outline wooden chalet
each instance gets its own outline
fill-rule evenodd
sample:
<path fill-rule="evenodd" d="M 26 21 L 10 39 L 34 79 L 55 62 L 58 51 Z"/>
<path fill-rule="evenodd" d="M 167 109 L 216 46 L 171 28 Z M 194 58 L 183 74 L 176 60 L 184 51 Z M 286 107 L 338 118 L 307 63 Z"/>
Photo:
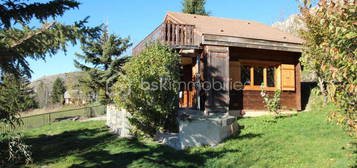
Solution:
<path fill-rule="evenodd" d="M 278 89 L 282 90 L 281 99 L 282 109 L 301 110 L 301 86 L 300 82 L 301 76 L 301 67 L 299 61 L 302 49 L 302 40 L 279 30 L 258 22 L 187 14 L 182 13 L 168 12 L 162 24 L 159 26 L 133 49 L 133 56 L 139 54 L 151 41 L 158 40 L 169 45 L 179 52 L 182 59 L 182 81 L 189 82 L 195 82 L 203 85 L 207 82 L 215 81 L 224 86 L 220 90 L 199 88 L 187 86 L 181 89 L 180 102 L 180 107 L 198 109 L 207 112 L 226 112 L 229 110 L 265 110 L 263 100 L 260 95 L 261 85 L 264 84 L 263 89 L 267 90 L 268 94 L 272 95 L 274 90 Z M 236 88 L 235 83 L 245 84 Z"/>

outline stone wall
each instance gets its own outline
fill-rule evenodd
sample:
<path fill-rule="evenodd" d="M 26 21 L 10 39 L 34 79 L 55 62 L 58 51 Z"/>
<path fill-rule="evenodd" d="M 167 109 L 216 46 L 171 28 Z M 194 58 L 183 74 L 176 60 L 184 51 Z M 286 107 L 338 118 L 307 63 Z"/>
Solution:
<path fill-rule="evenodd" d="M 239 128 L 235 116 L 232 116 L 227 113 L 219 114 L 220 113 L 207 116 L 198 114 L 194 115 L 190 115 L 191 117 L 185 120 L 179 120 L 179 134 L 180 146 L 182 150 L 188 147 L 209 145 L 210 146 L 215 146 L 222 142 L 223 140 L 237 132 Z"/>
<path fill-rule="evenodd" d="M 107 116 L 107 120 L 106 124 L 110 129 L 110 130 L 116 134 L 120 137 L 132 137 L 132 135 L 130 132 L 130 127 L 131 129 L 128 119 L 131 115 L 123 109 L 119 109 L 113 104 L 109 104 L 111 105 L 107 105 L 107 113 L 106 111 Z"/>
<path fill-rule="evenodd" d="M 238 129 L 238 127 L 235 116 L 232 116 L 227 113 L 220 113 L 209 115 L 204 115 L 202 111 L 192 110 L 183 110 L 178 113 L 180 113 L 178 123 L 179 121 L 179 133 L 168 133 L 162 134 L 158 133 L 154 139 L 157 141 L 172 147 L 179 150 L 184 149 L 188 147 L 208 145 L 213 146 L 217 145 L 225 139 L 235 133 Z M 125 110 L 120 110 L 114 105 L 107 105 L 107 126 L 109 126 L 112 132 L 116 134 L 120 137 L 132 137 L 132 134 L 130 132 L 130 124 L 127 118 L 131 115 Z"/>

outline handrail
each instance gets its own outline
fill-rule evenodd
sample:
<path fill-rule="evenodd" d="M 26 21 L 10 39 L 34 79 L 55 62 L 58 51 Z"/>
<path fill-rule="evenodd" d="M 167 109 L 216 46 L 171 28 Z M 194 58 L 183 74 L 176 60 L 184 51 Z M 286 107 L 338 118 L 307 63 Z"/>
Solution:
<path fill-rule="evenodd" d="M 142 47 L 142 45 L 146 45 L 144 43 L 148 41 L 150 40 L 148 39 L 153 40 L 149 38 L 151 38 L 151 35 L 152 37 L 155 32 L 156 34 L 158 30 L 162 30 L 160 29 L 164 23 L 163 23 L 161 24 L 152 32 L 147 36 L 133 48 L 133 54 L 133 55 L 137 55 L 135 54 L 134 53 L 135 53 L 137 49 L 141 49 L 138 47 Z"/>
<path fill-rule="evenodd" d="M 146 46 L 149 43 L 157 40 L 171 46 L 175 48 L 181 48 L 187 46 L 195 46 L 195 40 L 194 25 L 180 24 L 162 23 L 152 32 L 134 47 L 132 52 L 134 56 L 135 55 L 139 54 Z"/>

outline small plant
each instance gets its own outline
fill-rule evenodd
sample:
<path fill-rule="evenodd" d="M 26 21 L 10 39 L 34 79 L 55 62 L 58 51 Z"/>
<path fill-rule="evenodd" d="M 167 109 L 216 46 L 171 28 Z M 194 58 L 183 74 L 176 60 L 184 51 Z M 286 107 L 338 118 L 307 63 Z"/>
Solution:
<path fill-rule="evenodd" d="M 271 99 L 269 96 L 263 88 L 261 90 L 261 96 L 263 99 L 263 103 L 264 101 L 265 106 L 268 110 L 269 112 L 273 113 L 278 116 L 280 115 L 280 103 L 281 91 L 279 89 L 275 90 L 274 95 Z"/>

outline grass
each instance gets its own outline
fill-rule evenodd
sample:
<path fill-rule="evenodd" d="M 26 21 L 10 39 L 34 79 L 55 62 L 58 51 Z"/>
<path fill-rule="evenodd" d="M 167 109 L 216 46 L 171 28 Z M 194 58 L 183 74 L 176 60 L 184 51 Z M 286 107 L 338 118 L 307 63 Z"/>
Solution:
<path fill-rule="evenodd" d="M 326 121 L 326 110 L 332 110 L 332 106 L 328 108 L 306 112 L 290 117 L 282 118 L 275 120 L 270 116 L 255 118 L 245 118 L 238 121 L 243 128 L 240 133 L 231 137 L 217 147 L 197 147 L 181 151 L 176 151 L 168 147 L 146 140 L 138 140 L 120 139 L 109 133 L 103 121 L 81 122 L 71 122 L 55 123 L 41 128 L 24 131 L 27 143 L 32 145 L 34 161 L 35 162 L 27 167 L 40 167 L 45 165 L 56 168 L 67 167 L 75 168 L 88 167 L 101 167 L 105 168 L 118 167 L 243 167 L 280 167 L 295 168 L 309 167 L 313 168 L 344 167 L 352 167 L 356 158 L 357 151 L 353 151 L 353 139 L 347 135 L 342 128 Z"/>

